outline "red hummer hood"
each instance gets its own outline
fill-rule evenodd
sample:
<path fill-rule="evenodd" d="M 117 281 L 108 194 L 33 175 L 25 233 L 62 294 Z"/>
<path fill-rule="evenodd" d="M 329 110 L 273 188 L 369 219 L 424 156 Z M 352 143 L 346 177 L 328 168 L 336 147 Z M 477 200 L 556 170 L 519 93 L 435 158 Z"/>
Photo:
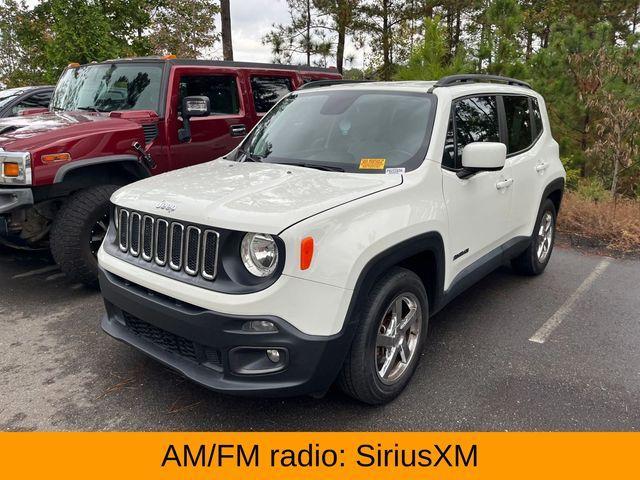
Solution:
<path fill-rule="evenodd" d="M 46 185 L 52 183 L 58 170 L 68 163 L 120 155 L 138 155 L 133 147 L 136 142 L 148 149 L 150 145 L 146 143 L 143 125 L 158 124 L 158 115 L 151 111 L 126 111 L 106 113 L 76 112 L 56 112 L 7 118 L 0 120 L 0 146 L 3 150 L 18 152 L 27 152 L 31 154 L 31 160 L 33 185 Z M 58 163 L 42 163 L 42 155 L 69 153 L 71 161 Z"/>
<path fill-rule="evenodd" d="M 70 142 L 77 141 L 85 137 L 116 132 L 129 132 L 133 136 L 140 136 L 143 141 L 143 133 L 140 123 L 123 118 L 118 118 L 117 112 L 110 114 L 105 114 L 77 112 L 51 112 L 42 114 L 6 118 L 0 120 L 0 147 L 13 151 L 25 151 L 32 152 L 61 143 L 66 145 Z M 147 114 L 147 121 L 152 120 Z"/>

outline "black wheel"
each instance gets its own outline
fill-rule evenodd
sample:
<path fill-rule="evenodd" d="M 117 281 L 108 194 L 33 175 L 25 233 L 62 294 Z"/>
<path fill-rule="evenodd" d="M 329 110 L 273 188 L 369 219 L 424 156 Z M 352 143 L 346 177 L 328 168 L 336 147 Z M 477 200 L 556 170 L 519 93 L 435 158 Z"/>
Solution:
<path fill-rule="evenodd" d="M 553 249 L 555 237 L 556 213 L 555 205 L 550 199 L 546 199 L 543 205 L 534 228 L 534 232 L 529 247 L 521 254 L 511 261 L 513 269 L 518 273 L 525 275 L 540 275 L 545 269 L 551 256 Z"/>
<path fill-rule="evenodd" d="M 361 318 L 359 327 L 346 358 L 338 382 L 343 391 L 357 400 L 374 405 L 386 403 L 392 400 L 402 392 L 415 371 L 422 351 L 427 333 L 428 319 L 428 301 L 425 289 L 419 277 L 409 270 L 398 268 L 394 268 L 378 281 L 369 293 Z"/>
<path fill-rule="evenodd" d="M 55 261 L 70 280 L 93 286 L 97 284 L 98 267 L 96 255 L 106 233 L 109 221 L 109 198 L 120 187 L 115 185 L 104 185 L 85 189 L 77 192 L 70 197 L 61 208 L 53 222 L 50 240 L 50 248 Z"/>

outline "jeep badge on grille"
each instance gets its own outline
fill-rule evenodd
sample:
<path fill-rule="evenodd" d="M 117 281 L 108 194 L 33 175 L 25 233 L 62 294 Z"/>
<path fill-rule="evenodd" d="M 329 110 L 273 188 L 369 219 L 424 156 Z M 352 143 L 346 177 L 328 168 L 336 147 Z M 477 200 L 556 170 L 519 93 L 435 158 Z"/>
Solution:
<path fill-rule="evenodd" d="M 156 204 L 155 208 L 158 209 L 164 210 L 170 213 L 176 210 L 176 205 L 171 203 L 169 203 L 164 200 Z"/>

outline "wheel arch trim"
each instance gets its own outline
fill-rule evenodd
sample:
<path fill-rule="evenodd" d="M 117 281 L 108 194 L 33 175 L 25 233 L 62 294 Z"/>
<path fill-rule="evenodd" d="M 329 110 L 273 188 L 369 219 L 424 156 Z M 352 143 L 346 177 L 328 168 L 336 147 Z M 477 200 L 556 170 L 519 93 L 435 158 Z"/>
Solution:
<path fill-rule="evenodd" d="M 132 162 L 136 164 L 136 168 L 141 168 L 144 173 L 148 176 L 151 176 L 151 172 L 145 166 L 141 164 L 137 156 L 133 155 L 112 155 L 108 156 L 100 157 L 75 161 L 64 165 L 59 168 L 55 175 L 53 183 L 62 183 L 68 174 L 77 170 L 94 166 L 115 163 L 119 163 Z"/>

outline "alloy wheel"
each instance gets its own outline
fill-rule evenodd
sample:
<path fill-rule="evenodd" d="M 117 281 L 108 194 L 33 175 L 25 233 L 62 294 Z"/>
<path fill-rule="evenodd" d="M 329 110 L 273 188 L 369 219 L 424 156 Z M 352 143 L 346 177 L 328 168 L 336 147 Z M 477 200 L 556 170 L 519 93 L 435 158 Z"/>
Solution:
<path fill-rule="evenodd" d="M 407 292 L 399 295 L 388 306 L 379 324 L 377 332 L 375 354 L 376 369 L 379 379 L 386 384 L 393 384 L 400 380 L 407 369 L 416 352 L 422 328 L 422 312 L 420 304 L 417 298 L 414 294 Z"/>

